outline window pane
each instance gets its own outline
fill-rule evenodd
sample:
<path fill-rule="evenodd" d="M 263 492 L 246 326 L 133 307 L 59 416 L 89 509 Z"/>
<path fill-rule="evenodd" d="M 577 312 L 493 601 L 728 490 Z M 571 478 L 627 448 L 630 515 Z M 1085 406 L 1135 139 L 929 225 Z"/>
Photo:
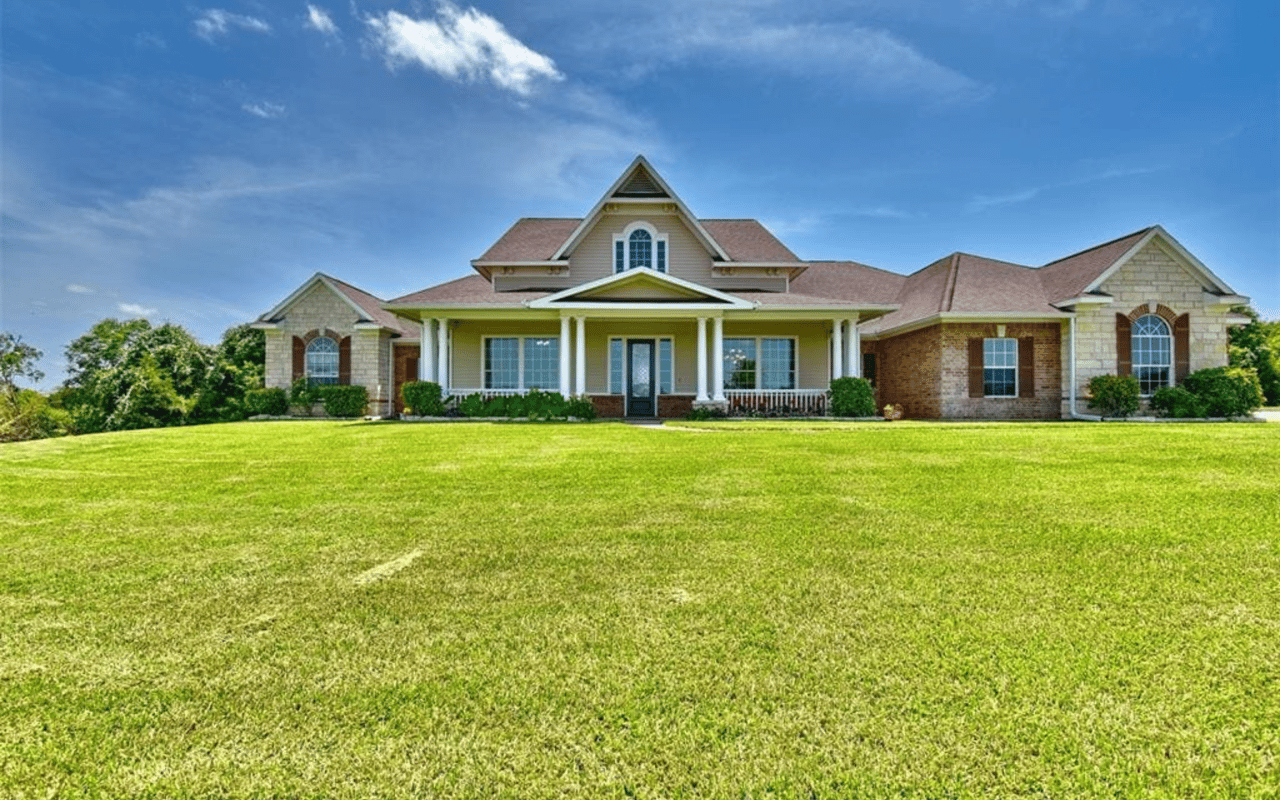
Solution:
<path fill-rule="evenodd" d="M 723 343 L 723 357 L 724 389 L 754 389 L 756 380 L 756 353 L 755 340 L 748 338 L 724 338 Z"/>
<path fill-rule="evenodd" d="M 624 271 L 625 260 L 624 262 L 625 244 L 623 241 L 620 240 L 615 243 L 615 273 L 620 273 Z"/>
<path fill-rule="evenodd" d="M 338 345 L 332 338 L 325 336 L 320 336 L 308 343 L 306 350 L 306 374 L 310 383 L 314 385 L 325 385 L 338 384 Z"/>
<path fill-rule="evenodd" d="M 623 374 L 623 343 L 621 339 L 610 339 L 609 346 L 610 381 L 609 391 L 612 394 L 622 394 Z"/>
<path fill-rule="evenodd" d="M 652 267 L 652 241 L 648 232 L 642 229 L 633 232 L 630 236 L 630 251 L 628 268 L 633 269 L 639 267 Z"/>
<path fill-rule="evenodd" d="M 667 272 L 666 257 L 666 242 L 659 239 L 656 243 L 657 263 L 656 267 L 659 272 Z"/>
<path fill-rule="evenodd" d="M 659 347 L 659 394 L 671 394 L 673 390 L 673 373 L 672 342 L 668 339 L 660 339 L 658 343 Z"/>
<path fill-rule="evenodd" d="M 1160 388 L 1169 385 L 1170 368 L 1172 363 L 1172 341 L 1166 321 L 1155 315 L 1144 315 L 1134 323 L 1131 334 L 1131 353 L 1133 368 L 1133 375 L 1138 379 L 1141 395 L 1150 395 Z"/>
<path fill-rule="evenodd" d="M 485 340 L 485 389 L 519 389 L 519 347 L 517 338 L 490 338 Z"/>
<path fill-rule="evenodd" d="M 1013 397 L 1016 393 L 1016 369 L 1001 367 L 996 368 L 984 368 L 984 392 L 985 396 L 1002 397 Z"/>
<path fill-rule="evenodd" d="M 765 389 L 795 389 L 795 358 L 794 343 L 793 339 L 765 338 L 760 341 L 760 367 L 761 375 L 760 388 Z"/>
<path fill-rule="evenodd" d="M 559 340 L 555 336 L 524 339 L 524 388 L 559 391 Z"/>

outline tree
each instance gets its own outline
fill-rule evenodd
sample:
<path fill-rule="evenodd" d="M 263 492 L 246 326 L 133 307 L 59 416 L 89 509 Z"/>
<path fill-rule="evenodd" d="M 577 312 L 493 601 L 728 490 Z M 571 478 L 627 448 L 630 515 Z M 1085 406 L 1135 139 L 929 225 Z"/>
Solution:
<path fill-rule="evenodd" d="M 41 351 L 21 341 L 21 337 L 7 332 L 0 332 L 0 441 L 16 441 L 60 435 L 66 432 L 66 416 L 64 412 L 51 408 L 46 398 L 38 391 L 18 388 L 17 381 L 21 377 L 35 382 L 44 378 L 43 373 L 34 365 L 43 356 Z"/>
<path fill-rule="evenodd" d="M 1280 404 L 1280 321 L 1262 321 L 1253 309 L 1246 307 L 1238 307 L 1232 310 L 1252 317 L 1249 324 L 1229 329 L 1229 365 L 1248 368 L 1256 370 L 1266 402 L 1270 406 Z"/>
<path fill-rule="evenodd" d="M 7 332 L 0 332 L 0 379 L 7 390 L 16 390 L 16 379 L 24 377 L 34 382 L 40 381 L 45 375 L 34 365 L 43 355 L 41 351 L 21 341 L 21 337 Z"/>

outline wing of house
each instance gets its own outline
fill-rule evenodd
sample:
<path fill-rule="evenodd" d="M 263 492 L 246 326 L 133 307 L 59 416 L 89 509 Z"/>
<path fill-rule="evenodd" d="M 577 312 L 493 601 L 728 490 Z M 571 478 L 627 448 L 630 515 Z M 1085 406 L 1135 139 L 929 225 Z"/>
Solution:
<path fill-rule="evenodd" d="M 1224 364 L 1231 305 L 1247 303 L 1160 227 L 1148 228 L 1035 269 L 956 252 L 906 277 L 854 262 L 802 261 L 756 220 L 698 219 L 644 157 L 637 157 L 583 219 L 521 218 L 472 264 L 474 274 L 385 302 L 347 284 L 319 273 L 255 323 L 268 331 L 268 385 L 285 386 L 300 378 L 367 385 L 374 414 L 397 411 L 400 385 L 410 379 L 433 380 L 449 395 L 520 393 L 537 388 L 590 397 L 602 416 L 677 416 L 700 404 L 747 410 L 824 413 L 831 379 L 865 374 L 876 386 L 879 403 L 901 403 L 913 417 L 1054 418 L 1069 414 L 1081 389 L 1094 374 L 1132 371 L 1148 392 L 1174 381 L 1187 370 Z"/>

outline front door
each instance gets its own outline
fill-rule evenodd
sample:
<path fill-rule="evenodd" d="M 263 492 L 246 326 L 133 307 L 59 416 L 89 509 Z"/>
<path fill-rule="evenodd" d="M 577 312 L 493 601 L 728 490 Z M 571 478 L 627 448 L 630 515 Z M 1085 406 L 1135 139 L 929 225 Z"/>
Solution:
<path fill-rule="evenodd" d="M 655 340 L 627 340 L 627 373 L 626 416 L 656 416 L 655 347 Z"/>

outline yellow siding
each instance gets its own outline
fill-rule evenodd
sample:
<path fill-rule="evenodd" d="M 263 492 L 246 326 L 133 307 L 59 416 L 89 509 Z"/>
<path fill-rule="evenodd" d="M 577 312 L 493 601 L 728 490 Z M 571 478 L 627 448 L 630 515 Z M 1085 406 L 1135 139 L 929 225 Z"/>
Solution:
<path fill-rule="evenodd" d="M 450 388 L 455 389 L 477 389 L 483 387 L 483 338 L 489 336 L 549 336 L 558 338 L 560 330 L 559 321 L 535 321 L 459 320 L 451 322 L 452 350 L 452 362 L 450 372 Z"/>
<path fill-rule="evenodd" d="M 830 323 L 820 322 L 767 322 L 729 321 L 724 324 L 724 338 L 747 337 L 795 337 L 797 341 L 797 357 L 798 389 L 825 389 L 829 388 L 830 364 L 829 357 Z"/>

